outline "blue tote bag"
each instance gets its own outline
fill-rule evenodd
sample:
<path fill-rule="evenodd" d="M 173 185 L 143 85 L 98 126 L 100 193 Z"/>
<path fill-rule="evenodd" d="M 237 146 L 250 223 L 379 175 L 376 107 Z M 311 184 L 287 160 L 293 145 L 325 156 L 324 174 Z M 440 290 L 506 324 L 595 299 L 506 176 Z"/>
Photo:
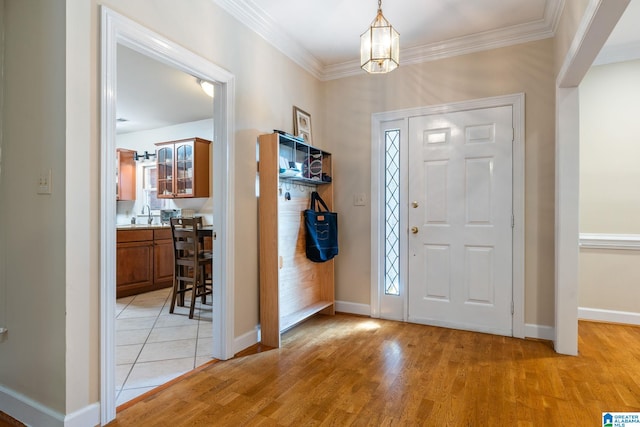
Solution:
<path fill-rule="evenodd" d="M 316 262 L 325 262 L 335 257 L 338 253 L 338 226 L 337 213 L 329 211 L 327 205 L 315 190 L 311 195 L 311 201 L 310 208 L 304 211 L 306 238 L 306 255 L 309 260 Z M 320 210 L 322 205 L 324 211 Z"/>

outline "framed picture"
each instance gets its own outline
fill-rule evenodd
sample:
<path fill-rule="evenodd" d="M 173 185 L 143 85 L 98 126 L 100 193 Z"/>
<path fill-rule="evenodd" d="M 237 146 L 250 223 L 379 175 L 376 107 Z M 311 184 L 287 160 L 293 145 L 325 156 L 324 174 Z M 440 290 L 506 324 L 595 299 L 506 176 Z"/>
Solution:
<path fill-rule="evenodd" d="M 312 140 L 311 119 L 310 115 L 296 106 L 293 107 L 294 117 L 294 135 L 302 137 L 306 143 L 312 145 Z"/>

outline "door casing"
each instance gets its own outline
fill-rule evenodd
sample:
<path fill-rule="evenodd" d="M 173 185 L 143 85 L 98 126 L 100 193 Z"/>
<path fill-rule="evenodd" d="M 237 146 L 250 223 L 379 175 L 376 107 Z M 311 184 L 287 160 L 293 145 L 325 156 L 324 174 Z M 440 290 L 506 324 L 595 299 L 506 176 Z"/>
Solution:
<path fill-rule="evenodd" d="M 525 93 L 516 94 L 445 104 L 372 114 L 372 137 L 371 228 L 371 264 L 372 268 L 371 281 L 371 317 L 407 321 L 407 285 L 408 270 L 407 265 L 408 229 L 407 225 L 408 207 L 407 191 L 408 169 L 408 117 L 438 114 L 511 105 L 513 113 L 514 141 L 513 148 L 513 182 L 512 195 L 514 219 L 512 264 L 513 286 L 513 336 L 521 338 L 525 337 L 524 310 L 524 238 L 525 190 L 524 185 L 525 121 Z M 400 223 L 401 231 L 400 236 L 400 296 L 384 296 L 384 217 L 384 129 L 400 129 L 401 164 Z"/>
<path fill-rule="evenodd" d="M 214 311 L 212 320 L 213 352 L 212 357 L 220 359 L 230 359 L 234 353 L 234 301 L 233 297 L 234 281 L 234 174 L 230 172 L 235 162 L 234 139 L 234 96 L 235 78 L 232 74 L 188 50 L 102 5 L 101 10 L 101 151 L 100 271 L 101 375 L 101 421 L 103 425 L 115 418 L 115 284 L 115 228 L 116 206 L 115 193 L 115 152 L 117 65 L 117 45 L 122 44 L 154 59 L 199 78 L 214 82 L 216 89 L 216 95 L 213 101 L 214 113 L 213 170 L 213 226 L 217 236 L 213 243 L 214 265 L 219 266 L 213 270 L 215 286 L 213 296 Z"/>

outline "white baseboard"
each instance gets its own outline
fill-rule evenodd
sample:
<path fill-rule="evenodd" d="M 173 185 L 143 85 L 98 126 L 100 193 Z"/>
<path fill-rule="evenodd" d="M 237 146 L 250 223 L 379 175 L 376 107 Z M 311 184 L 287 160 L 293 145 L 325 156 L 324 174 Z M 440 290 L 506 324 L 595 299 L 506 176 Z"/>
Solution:
<path fill-rule="evenodd" d="M 19 421 L 29 426 L 74 427 L 83 427 L 100 425 L 100 403 L 94 403 L 66 416 L 49 408 L 30 398 L 0 385 L 0 410 Z"/>
<path fill-rule="evenodd" d="M 578 310 L 578 318 L 584 320 L 601 321 L 606 322 L 636 325 L 640 325 L 640 313 L 609 310 L 591 308 L 579 307 Z"/>
<path fill-rule="evenodd" d="M 543 325 L 529 324 L 525 324 L 525 337 L 553 341 L 555 340 L 555 331 L 554 327 Z"/>
<path fill-rule="evenodd" d="M 57 412 L 37 402 L 26 396 L 7 388 L 0 386 L 0 410 L 21 422 L 29 426 L 57 426 L 64 427 L 64 416 Z"/>
<path fill-rule="evenodd" d="M 260 325 L 256 325 L 255 330 L 246 333 L 234 339 L 233 348 L 233 353 L 236 354 L 241 351 L 259 342 L 260 342 Z"/>
<path fill-rule="evenodd" d="M 371 310 L 370 305 L 366 304 L 362 304 L 342 301 L 335 301 L 335 310 L 338 312 L 366 316 L 371 316 Z"/>

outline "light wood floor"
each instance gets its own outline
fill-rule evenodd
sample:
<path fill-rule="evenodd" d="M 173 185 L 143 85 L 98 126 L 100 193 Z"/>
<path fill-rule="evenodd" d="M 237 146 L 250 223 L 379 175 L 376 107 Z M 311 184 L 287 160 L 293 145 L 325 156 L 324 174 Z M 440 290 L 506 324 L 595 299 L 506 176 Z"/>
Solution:
<path fill-rule="evenodd" d="M 302 426 L 324 425 L 341 426 L 600 426 L 603 411 L 640 412 L 640 327 L 579 322 L 579 357 L 557 355 L 548 342 L 515 339 L 475 333 L 343 315 L 315 317 L 286 333 L 281 348 L 210 365 L 119 412 L 112 426 Z"/>

